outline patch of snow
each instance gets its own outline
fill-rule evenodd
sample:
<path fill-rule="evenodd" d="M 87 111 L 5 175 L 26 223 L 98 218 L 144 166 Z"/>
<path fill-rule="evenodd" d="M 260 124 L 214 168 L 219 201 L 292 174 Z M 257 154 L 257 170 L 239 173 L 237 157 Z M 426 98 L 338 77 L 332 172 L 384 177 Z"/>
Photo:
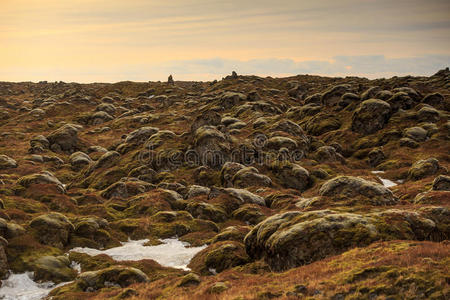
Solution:
<path fill-rule="evenodd" d="M 216 269 L 212 268 L 210 268 L 208 269 L 211 274 L 216 275 L 217 275 L 217 273 Z"/>
<path fill-rule="evenodd" d="M 0 299 L 5 300 L 38 300 L 46 297 L 51 290 L 57 287 L 67 284 L 68 283 L 63 283 L 56 285 L 51 282 L 38 283 L 33 281 L 33 272 L 25 272 L 27 273 L 16 274 L 12 274 L 6 279 L 2 281 L 2 285 L 0 289 Z"/>
<path fill-rule="evenodd" d="M 81 264 L 74 261 L 72 261 L 70 267 L 75 270 L 78 272 L 76 273 L 81 273 Z"/>
<path fill-rule="evenodd" d="M 144 246 L 144 244 L 148 242 L 148 239 L 130 241 L 122 243 L 122 246 L 117 247 L 105 250 L 100 250 L 83 247 L 78 247 L 70 250 L 70 251 L 84 253 L 93 256 L 101 254 L 105 254 L 117 261 L 135 261 L 145 259 L 153 259 L 163 266 L 190 270 L 187 266 L 192 258 L 199 252 L 207 247 L 206 245 L 198 247 L 188 247 L 190 243 L 180 242 L 177 238 L 161 239 L 162 244 L 154 246 Z"/>
<path fill-rule="evenodd" d="M 376 174 L 380 174 L 385 172 L 383 171 L 371 171 L 371 173 Z"/>
<path fill-rule="evenodd" d="M 382 182 L 384 186 L 388 188 L 391 187 L 395 186 L 398 184 L 388 179 L 386 179 L 379 177 L 379 178 Z"/>

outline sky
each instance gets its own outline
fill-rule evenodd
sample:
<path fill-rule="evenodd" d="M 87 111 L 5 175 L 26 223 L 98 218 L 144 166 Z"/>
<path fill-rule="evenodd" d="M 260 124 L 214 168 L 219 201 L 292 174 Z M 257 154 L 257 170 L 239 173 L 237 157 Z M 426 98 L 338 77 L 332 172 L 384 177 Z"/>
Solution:
<path fill-rule="evenodd" d="M 280 77 L 301 74 L 312 74 L 332 76 L 362 76 L 374 78 L 408 75 L 430 75 L 450 65 L 450 0 L 444 0 L 212 0 L 0 0 L 0 81 L 22 81 L 115 82 L 124 80 L 143 81 L 167 80 L 168 74 L 173 74 L 175 80 L 207 80 L 220 79 L 235 70 L 239 74 Z"/>

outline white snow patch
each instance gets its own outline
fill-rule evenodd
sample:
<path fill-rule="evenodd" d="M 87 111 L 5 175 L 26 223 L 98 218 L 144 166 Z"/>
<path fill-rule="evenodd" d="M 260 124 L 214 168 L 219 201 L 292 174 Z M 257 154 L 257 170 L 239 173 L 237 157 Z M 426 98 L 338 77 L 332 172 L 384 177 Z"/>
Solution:
<path fill-rule="evenodd" d="M 154 246 L 143 246 L 149 239 L 129 241 L 122 243 L 122 246 L 117 247 L 105 250 L 100 250 L 82 247 L 75 248 L 69 251 L 84 253 L 93 256 L 101 254 L 105 254 L 117 261 L 135 261 L 145 259 L 153 259 L 163 266 L 190 270 L 187 266 L 192 258 L 199 252 L 207 247 L 206 245 L 198 247 L 186 247 L 190 244 L 178 240 L 177 238 L 171 238 L 167 239 L 162 239 L 163 244 Z"/>
<path fill-rule="evenodd" d="M 33 272 L 25 272 L 27 273 L 16 274 L 12 274 L 6 279 L 2 281 L 2 285 L 0 289 L 0 299 L 5 300 L 38 300 L 46 297 L 51 290 L 57 287 L 67 284 L 68 282 L 57 285 L 51 282 L 38 283 L 33 281 Z"/>
<path fill-rule="evenodd" d="M 77 273 L 81 273 L 81 264 L 74 261 L 72 261 L 70 265 L 71 268 L 77 271 Z"/>
<path fill-rule="evenodd" d="M 371 173 L 376 174 L 380 174 L 385 172 L 383 171 L 371 171 Z"/>
<path fill-rule="evenodd" d="M 384 186 L 388 188 L 391 187 L 395 186 L 398 184 L 388 179 L 386 179 L 379 177 L 379 178 L 382 182 Z"/>
<path fill-rule="evenodd" d="M 215 268 L 210 268 L 208 269 L 211 274 L 216 275 L 217 275 L 217 272 Z"/>

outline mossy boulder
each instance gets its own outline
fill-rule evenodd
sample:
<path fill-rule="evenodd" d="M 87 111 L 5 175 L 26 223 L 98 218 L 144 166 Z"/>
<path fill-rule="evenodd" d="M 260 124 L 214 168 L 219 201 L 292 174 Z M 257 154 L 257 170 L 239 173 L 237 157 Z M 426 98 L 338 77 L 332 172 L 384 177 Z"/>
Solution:
<path fill-rule="evenodd" d="M 355 111 L 352 117 L 352 122 L 351 129 L 356 132 L 363 134 L 372 134 L 385 127 L 391 115 L 391 110 L 390 106 L 387 102 L 377 99 L 368 99 L 370 100 L 363 101 L 360 105 Z"/>
<path fill-rule="evenodd" d="M 105 153 L 96 161 L 96 162 L 93 166 L 94 171 L 95 169 L 108 168 L 114 166 L 120 158 L 120 153 L 119 153 L 115 151 L 109 151 Z"/>
<path fill-rule="evenodd" d="M 189 186 L 188 190 L 185 196 L 186 199 L 193 198 L 191 197 L 196 197 L 202 195 L 208 195 L 210 192 L 210 188 L 204 186 L 196 185 L 193 185 Z"/>
<path fill-rule="evenodd" d="M 51 281 L 55 283 L 67 282 L 73 280 L 77 275 L 76 271 L 70 267 L 70 260 L 65 256 L 43 256 L 38 259 L 34 264 L 34 269 L 33 267 L 34 275 L 34 279 L 38 281 Z"/>
<path fill-rule="evenodd" d="M 211 245 L 201 251 L 196 255 L 194 257 L 189 264 L 188 267 L 202 275 L 208 275 L 218 273 L 230 268 L 241 265 L 249 262 L 249 258 L 245 251 L 244 245 L 242 243 L 231 241 L 223 241 Z"/>
<path fill-rule="evenodd" d="M 245 167 L 235 173 L 231 180 L 234 187 L 240 188 L 244 188 L 252 186 L 263 186 L 268 187 L 272 186 L 272 180 L 267 176 L 259 173 L 259 171 L 254 167 Z"/>
<path fill-rule="evenodd" d="M 303 139 L 307 138 L 305 133 L 301 127 L 301 126 L 289 120 L 281 120 L 270 127 L 271 132 L 279 131 L 284 132 L 294 137 L 298 137 Z"/>
<path fill-rule="evenodd" d="M 209 203 L 201 202 L 188 202 L 186 209 L 189 213 L 196 218 L 208 220 L 215 222 L 225 222 L 228 218 L 226 211 L 219 207 L 215 205 Z"/>
<path fill-rule="evenodd" d="M 427 158 L 429 159 L 420 160 L 415 162 L 409 170 L 408 173 L 408 179 L 413 180 L 418 180 L 428 176 L 436 174 L 439 170 L 440 168 L 438 160 L 435 158 Z"/>
<path fill-rule="evenodd" d="M 92 159 L 88 155 L 83 152 L 78 151 L 78 152 L 73 153 L 69 158 L 70 163 L 75 170 L 79 170 L 88 165 L 92 162 Z"/>
<path fill-rule="evenodd" d="M 59 213 L 53 212 L 51 213 L 42 215 L 35 218 L 31 221 L 29 225 L 33 230 L 37 239 L 43 244 L 53 246 L 58 248 L 62 248 L 69 243 L 70 234 L 74 231 L 74 227 L 67 217 Z"/>
<path fill-rule="evenodd" d="M 231 145 L 226 135 L 213 126 L 204 126 L 199 128 L 195 131 L 194 138 L 194 148 L 197 152 L 198 157 L 201 164 L 216 168 L 220 167 L 228 160 L 231 149 Z"/>
<path fill-rule="evenodd" d="M 440 175 L 433 180 L 432 188 L 433 190 L 442 191 L 450 191 L 450 176 L 442 175 Z"/>
<path fill-rule="evenodd" d="M 422 107 L 417 113 L 418 120 L 421 122 L 429 122 L 434 123 L 439 121 L 440 119 L 440 115 L 438 111 L 435 108 L 426 106 L 424 107 Z"/>
<path fill-rule="evenodd" d="M 101 196 L 107 199 L 116 198 L 120 198 L 125 199 L 129 197 L 135 196 L 139 194 L 145 193 L 155 188 L 154 185 L 144 181 L 133 179 L 124 178 L 124 179 L 111 185 L 101 192 Z"/>
<path fill-rule="evenodd" d="M 311 180 L 309 172 L 304 168 L 299 165 L 290 163 L 277 162 L 271 165 L 271 169 L 275 176 L 284 187 L 296 189 L 301 191 L 305 191 L 311 184 Z"/>
<path fill-rule="evenodd" d="M 217 282 L 208 288 L 208 292 L 211 294 L 218 294 L 222 293 L 227 290 L 229 289 L 229 287 L 226 283 L 222 282 Z"/>
<path fill-rule="evenodd" d="M 369 244 L 378 238 L 377 231 L 374 225 L 365 217 L 357 214 L 343 213 L 338 213 L 331 211 L 325 210 L 303 213 L 294 211 L 272 216 L 257 225 L 249 232 L 245 238 L 246 251 L 253 259 L 264 258 L 274 271 L 283 271 L 301 265 L 307 264 L 351 247 Z"/>
<path fill-rule="evenodd" d="M 78 133 L 81 127 L 78 125 L 66 124 L 48 135 L 47 138 L 51 150 L 57 152 L 61 152 L 72 153 L 82 149 L 80 149 L 80 143 L 78 137 Z"/>
<path fill-rule="evenodd" d="M 376 167 L 382 163 L 386 158 L 386 157 L 382 149 L 383 148 L 375 148 L 368 153 L 368 162 L 370 166 L 375 167 Z"/>
<path fill-rule="evenodd" d="M 344 199 L 352 198 L 375 205 L 387 205 L 396 203 L 397 199 L 389 189 L 380 184 L 357 177 L 349 176 L 339 176 L 325 182 L 320 188 L 319 193 L 322 196 L 328 196 L 338 201 Z"/>
<path fill-rule="evenodd" d="M 449 233 L 448 222 L 443 218 L 432 219 L 430 215 L 404 210 L 392 209 L 384 211 L 365 214 L 345 213 L 329 210 L 322 210 L 306 212 L 292 211 L 272 216 L 255 226 L 247 235 L 244 240 L 247 252 L 252 258 L 257 259 L 263 258 L 275 271 L 282 271 L 322 259 L 327 256 L 338 254 L 350 248 L 365 246 L 377 240 L 393 240 L 397 239 L 412 240 L 427 240 L 440 241 L 446 239 Z"/>
<path fill-rule="evenodd" d="M 344 94 L 350 91 L 351 91 L 351 85 L 347 84 L 342 84 L 340 85 L 334 86 L 323 93 L 321 97 L 321 101 L 323 105 L 330 106 L 336 105 Z"/>
<path fill-rule="evenodd" d="M 53 185 L 56 189 L 58 191 L 61 193 L 65 193 L 66 191 L 64 185 L 60 182 L 58 178 L 51 173 L 47 171 L 43 171 L 43 172 L 25 176 L 18 179 L 17 184 L 25 188 L 29 188 L 33 185 L 41 185 L 46 184 Z"/>
<path fill-rule="evenodd" d="M 319 113 L 315 115 L 305 123 L 304 127 L 308 133 L 315 136 L 319 136 L 327 132 L 336 130 L 341 127 L 342 123 L 335 115 L 323 113 Z"/>
<path fill-rule="evenodd" d="M 17 168 L 18 165 L 16 161 L 8 156 L 4 155 L 0 155 L 0 170 L 5 169 Z"/>
<path fill-rule="evenodd" d="M 265 219 L 265 215 L 262 211 L 261 206 L 253 204 L 245 204 L 239 208 L 234 211 L 233 210 L 232 217 L 234 218 L 245 222 L 248 224 L 256 224 L 260 222 Z"/>
<path fill-rule="evenodd" d="M 387 100 L 386 100 L 391 106 L 392 111 L 396 113 L 399 109 L 406 110 L 411 109 L 417 102 L 412 98 L 405 92 L 396 92 Z"/>
<path fill-rule="evenodd" d="M 229 226 L 220 231 L 212 240 L 212 244 L 221 241 L 225 241 L 227 240 L 232 241 L 243 242 L 245 235 L 250 231 L 250 227 L 248 226 Z"/>
<path fill-rule="evenodd" d="M 142 283 L 149 282 L 147 275 L 140 270 L 136 268 L 126 266 L 116 265 L 108 268 L 96 271 L 92 271 L 81 273 L 76 279 L 76 283 L 77 287 L 84 291 L 93 291 L 107 287 L 116 286 L 123 288 L 135 283 Z"/>
<path fill-rule="evenodd" d="M 421 127 L 416 126 L 414 127 L 413 127 L 405 129 L 404 133 L 404 137 L 409 138 L 417 142 L 423 142 L 427 140 L 428 134 L 427 130 Z"/>
<path fill-rule="evenodd" d="M 315 152 L 313 156 L 318 162 L 338 162 L 345 163 L 345 159 L 344 158 L 341 154 L 337 152 L 335 148 L 331 146 L 323 146 L 318 148 Z"/>
<path fill-rule="evenodd" d="M 298 148 L 298 143 L 294 140 L 288 137 L 279 136 L 275 136 L 268 139 L 266 147 L 273 150 L 278 150 L 282 148 L 285 148 L 290 150 L 294 150 Z"/>
<path fill-rule="evenodd" d="M 201 279 L 200 276 L 194 273 L 190 273 L 186 275 L 182 277 L 182 278 L 178 285 L 179 287 L 194 286 L 198 285 L 201 283 Z"/>
<path fill-rule="evenodd" d="M 221 195 L 229 196 L 238 207 L 243 204 L 248 203 L 259 204 L 257 205 L 266 206 L 266 203 L 264 198 L 249 191 L 245 189 L 229 188 L 212 188 L 208 198 L 215 198 Z"/>

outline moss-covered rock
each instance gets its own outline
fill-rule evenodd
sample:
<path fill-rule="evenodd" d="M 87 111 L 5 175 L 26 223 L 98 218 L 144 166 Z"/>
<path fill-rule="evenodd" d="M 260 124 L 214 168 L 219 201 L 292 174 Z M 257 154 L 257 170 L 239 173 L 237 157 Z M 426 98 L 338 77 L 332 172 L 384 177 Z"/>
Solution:
<path fill-rule="evenodd" d="M 67 217 L 59 213 L 52 212 L 54 213 L 45 214 L 35 218 L 30 222 L 29 226 L 34 230 L 36 238 L 42 243 L 46 245 L 50 245 L 58 248 L 62 248 L 68 244 L 71 233 L 74 231 L 74 227 Z"/>
<path fill-rule="evenodd" d="M 450 191 L 450 176 L 441 175 L 437 177 L 433 180 L 432 190 L 446 191 Z"/>
<path fill-rule="evenodd" d="M 274 174 L 283 186 L 289 188 L 293 188 L 302 191 L 306 190 L 310 186 L 311 182 L 310 175 L 308 171 L 304 168 L 296 164 L 281 162 L 277 162 L 271 165 L 271 169 Z"/>
<path fill-rule="evenodd" d="M 72 280 L 76 277 L 77 273 L 75 270 L 70 267 L 70 260 L 65 256 L 56 256 L 58 257 L 50 256 L 43 256 L 38 259 L 34 264 L 34 279 L 40 281 L 51 281 L 55 283 L 67 282 Z"/>
<path fill-rule="evenodd" d="M 377 99 L 368 99 L 370 100 L 363 101 L 360 105 L 355 111 L 352 117 L 352 123 L 351 127 L 353 131 L 363 134 L 372 134 L 385 127 L 386 123 L 388 122 L 391 115 L 391 110 L 390 106 L 387 102 Z"/>
<path fill-rule="evenodd" d="M 17 168 L 18 165 L 16 161 L 8 156 L 4 155 L 0 155 L 0 170 L 6 169 Z"/>
<path fill-rule="evenodd" d="M 50 184 L 55 186 L 57 190 L 61 193 L 65 193 L 67 191 L 66 190 L 63 184 L 51 173 L 47 171 L 43 171 L 45 172 L 29 175 L 22 177 L 17 181 L 18 185 L 28 188 L 32 185 L 45 184 Z"/>
<path fill-rule="evenodd" d="M 339 176 L 329 180 L 322 185 L 318 193 L 323 196 L 328 196 L 338 200 L 345 198 L 354 198 L 359 197 L 363 198 L 362 201 L 368 202 L 374 205 L 396 204 L 397 200 L 391 191 L 387 188 L 380 184 L 365 180 L 361 178 L 349 176 Z"/>
<path fill-rule="evenodd" d="M 122 287 L 126 287 L 132 284 L 137 283 L 149 282 L 147 275 L 138 269 L 131 267 L 117 265 L 108 268 L 96 271 L 92 271 L 81 273 L 76 279 L 76 284 L 81 290 L 86 291 L 93 291 L 107 287 L 117 286 Z"/>
<path fill-rule="evenodd" d="M 408 173 L 408 178 L 411 180 L 418 180 L 428 176 L 436 174 L 439 170 L 440 168 L 438 160 L 435 158 L 427 158 L 429 159 L 420 160 L 415 162 L 409 170 Z"/>
<path fill-rule="evenodd" d="M 306 122 L 305 127 L 306 131 L 310 134 L 315 136 L 319 136 L 327 132 L 336 130 L 340 128 L 343 123 L 334 115 L 322 113 L 318 113 Z"/>
<path fill-rule="evenodd" d="M 202 275 L 208 275 L 222 272 L 227 269 L 247 263 L 250 260 L 245 252 L 244 245 L 238 242 L 228 241 L 220 242 L 211 245 L 197 254 L 191 261 L 188 266 L 188 267 Z"/>
<path fill-rule="evenodd" d="M 424 213 L 420 214 L 415 212 L 392 209 L 384 211 L 366 214 L 342 213 L 329 210 L 322 210 L 307 212 L 292 211 L 272 216 L 255 226 L 247 235 L 244 240 L 247 253 L 254 258 L 263 258 L 274 270 L 281 271 L 318 260 L 330 255 L 335 255 L 353 247 L 365 246 L 376 240 L 393 240 L 397 239 L 434 240 L 439 241 L 445 239 L 449 233 L 447 223 L 440 213 L 435 213 L 435 219 Z"/>

